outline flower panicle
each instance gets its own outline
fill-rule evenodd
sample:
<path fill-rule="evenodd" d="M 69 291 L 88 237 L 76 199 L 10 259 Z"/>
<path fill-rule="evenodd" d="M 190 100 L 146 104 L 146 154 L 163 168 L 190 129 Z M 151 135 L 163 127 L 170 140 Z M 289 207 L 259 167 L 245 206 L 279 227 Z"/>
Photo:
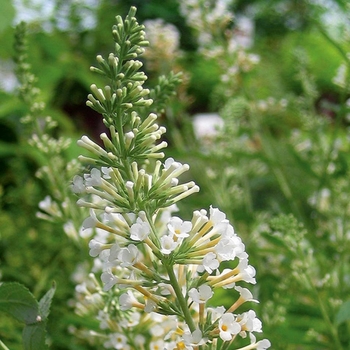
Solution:
<path fill-rule="evenodd" d="M 261 323 L 253 311 L 237 313 L 238 308 L 245 302 L 256 302 L 248 289 L 238 286 L 242 282 L 255 284 L 255 270 L 249 263 L 244 244 L 222 212 L 211 206 L 208 213 L 205 209 L 194 211 L 191 222 L 172 215 L 176 208 L 175 203 L 200 190 L 194 181 L 180 182 L 179 178 L 189 171 L 190 167 L 171 158 L 162 160 L 167 143 L 162 140 L 165 128 L 157 124 L 157 115 L 149 110 L 149 90 L 142 87 L 147 78 L 140 70 L 142 65 L 138 59 L 147 43 L 144 39 L 144 28 L 138 24 L 135 18 L 136 9 L 132 8 L 124 20 L 118 15 L 112 32 L 116 51 L 106 59 L 101 56 L 96 57 L 100 68 L 93 69 L 110 80 L 103 90 L 92 84 L 87 104 L 101 114 L 108 131 L 101 134 L 101 146 L 84 135 L 78 142 L 91 156 L 81 156 L 80 160 L 89 162 L 91 166 L 84 174 L 75 176 L 71 188 L 79 196 L 78 205 L 90 209 L 90 216 L 83 222 L 82 229 L 84 235 L 92 235 L 89 246 L 91 257 L 95 260 L 94 271 L 102 277 L 97 291 L 105 302 L 104 308 L 99 310 L 100 328 L 110 330 L 105 346 L 126 349 L 139 348 L 136 343 L 137 335 L 149 340 L 139 343 L 165 349 L 190 349 L 209 344 L 229 344 L 238 336 L 252 340 L 244 349 L 268 349 L 267 342 L 256 342 L 254 332 L 261 332 Z M 236 297 L 229 308 L 220 307 L 213 310 L 209 305 L 215 291 L 220 288 L 231 289 Z M 172 95 L 168 90 L 163 97 Z M 153 96 L 162 96 L 161 91 Z M 139 323 L 145 327 L 136 327 Z"/>

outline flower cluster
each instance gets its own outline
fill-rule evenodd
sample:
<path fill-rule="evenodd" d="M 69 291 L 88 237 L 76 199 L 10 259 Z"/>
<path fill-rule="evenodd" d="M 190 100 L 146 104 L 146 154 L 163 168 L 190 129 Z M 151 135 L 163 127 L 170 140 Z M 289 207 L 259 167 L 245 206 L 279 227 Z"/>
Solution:
<path fill-rule="evenodd" d="M 123 182 L 123 172 L 116 167 L 110 167 L 92 168 L 90 172 L 82 177 L 78 175 L 74 177 L 72 188 L 74 192 L 82 194 L 92 194 L 99 199 L 92 203 L 82 199 L 78 201 L 79 205 L 91 208 L 100 209 L 110 213 L 140 212 L 153 214 L 159 208 L 166 207 L 171 205 L 195 192 L 198 192 L 199 187 L 192 181 L 183 184 L 179 184 L 178 176 L 188 170 L 190 166 L 174 161 L 171 157 L 163 164 L 159 161 L 156 162 L 152 173 L 146 173 L 144 168 L 139 169 L 137 162 L 132 162 L 130 169 L 131 176 L 129 180 Z M 84 136 L 79 144 L 86 146 L 87 142 L 95 144 Z M 112 157 L 117 157 L 113 153 Z M 82 158 L 86 161 L 86 156 Z M 109 159 L 107 163 L 112 163 Z"/>
<path fill-rule="evenodd" d="M 228 2 L 224 0 L 215 1 L 215 2 L 210 1 L 192 0 L 180 1 L 180 10 L 192 28 L 196 29 L 198 36 L 198 43 L 202 48 L 211 44 L 215 41 L 216 37 L 222 35 L 232 21 L 234 17 L 231 11 L 230 11 Z"/>
<path fill-rule="evenodd" d="M 31 71 L 31 66 L 28 61 L 27 54 L 26 25 L 22 22 L 16 27 L 15 38 L 15 45 L 16 55 L 15 60 L 17 64 L 16 69 L 17 75 L 20 83 L 19 90 L 20 99 L 25 102 L 28 110 L 27 114 L 21 120 L 26 134 L 28 134 L 28 144 L 38 152 L 42 166 L 36 171 L 36 176 L 42 180 L 50 194 L 43 199 L 39 204 L 40 211 L 36 215 L 43 219 L 58 223 L 62 225 L 66 234 L 74 240 L 78 240 L 78 234 L 81 223 L 81 218 L 85 216 L 85 210 L 77 207 L 75 203 L 76 199 L 72 194 L 67 185 L 71 178 L 80 168 L 79 162 L 75 159 L 67 161 L 65 154 L 71 143 L 71 139 L 63 136 L 56 138 L 52 135 L 56 134 L 58 123 L 50 116 L 44 115 L 45 103 L 41 100 L 40 91 L 36 85 L 36 77 Z"/>
<path fill-rule="evenodd" d="M 102 213 L 99 219 L 92 209 L 91 215 L 83 224 L 84 229 L 97 227 L 97 235 L 89 242 L 90 254 L 94 259 L 94 274 L 101 273 L 101 283 L 90 273 L 90 278 L 78 285 L 77 290 L 79 302 L 76 306 L 77 312 L 82 315 L 91 312 L 91 307 L 95 308 L 101 331 L 93 334 L 93 342 L 103 341 L 106 348 L 116 346 L 117 339 L 123 343 L 123 349 L 137 348 L 137 344 L 129 340 L 124 334 L 134 334 L 130 338 L 150 344 L 150 349 L 156 348 L 155 343 L 163 349 L 191 349 L 194 345 L 217 344 L 219 338 L 225 342 L 232 342 L 237 336 L 245 339 L 249 333 L 250 342 L 249 349 L 267 349 L 270 343 L 266 340 L 256 342 L 254 332 L 262 332 L 261 323 L 253 310 L 237 314 L 236 310 L 245 302 L 257 302 L 247 288 L 239 286 L 239 282 L 255 284 L 255 269 L 249 264 L 244 245 L 222 212 L 215 208 L 210 207 L 209 214 L 206 210 L 194 211 L 191 221 L 184 221 L 172 214 L 177 207 L 173 206 L 161 211 L 149 222 L 144 213 L 123 215 L 118 213 Z M 236 297 L 231 306 L 226 309 L 222 306 L 208 307 L 209 302 L 219 288 L 232 289 Z M 233 268 L 222 268 L 223 262 L 232 262 Z M 116 302 L 110 303 L 111 295 Z"/>
<path fill-rule="evenodd" d="M 259 56 L 255 54 L 247 52 L 247 47 L 252 42 L 253 28 L 251 21 L 247 18 L 238 18 L 236 19 L 230 8 L 229 2 L 222 0 L 218 1 L 186 0 L 180 2 L 180 10 L 189 27 L 192 28 L 197 36 L 199 51 L 206 57 L 217 61 L 222 73 L 220 78 L 223 86 L 225 86 L 224 93 L 230 95 L 225 97 L 231 97 L 232 93 L 236 91 L 240 81 L 240 76 L 245 73 L 251 71 L 260 60 Z"/>
<path fill-rule="evenodd" d="M 89 335 L 102 341 L 104 348 L 129 349 L 207 349 L 222 349 L 238 338 L 247 340 L 249 344 L 239 349 L 267 349 L 270 345 L 268 340 L 257 341 L 253 332 L 261 332 L 261 323 L 253 310 L 240 313 L 236 310 L 247 301 L 256 302 L 248 289 L 240 286 L 241 282 L 255 284 L 255 270 L 249 263 L 244 244 L 236 233 L 223 212 L 216 208 L 194 211 L 191 220 L 187 221 L 173 214 L 177 210 L 176 203 L 200 189 L 193 181 L 180 183 L 179 177 L 189 170 L 189 166 L 169 158 L 162 162 L 164 154 L 158 151 L 166 146 L 165 142 L 156 143 L 166 130 L 156 124 L 156 114 L 147 112 L 152 100 L 148 99 L 148 90 L 142 87 L 145 77 L 144 73 L 137 71 L 141 66 L 136 59 L 143 51 L 144 39 L 143 26 L 139 25 L 134 16 L 137 10 L 132 7 L 124 22 L 118 15 L 113 32 L 117 52 L 109 55 L 108 62 L 98 56 L 101 69 L 93 69 L 110 79 L 110 84 L 103 90 L 91 85 L 93 95 L 89 95 L 88 105 L 101 112 L 109 132 L 101 135 L 102 147 L 85 136 L 78 143 L 91 153 L 91 157 L 79 157 L 92 166 L 85 174 L 74 176 L 72 190 L 82 197 L 78 201 L 79 205 L 90 209 L 90 215 L 83 223 L 83 231 L 96 232 L 89 244 L 90 254 L 94 259 L 94 267 L 88 283 L 83 281 L 76 289 L 80 299 L 77 308 L 82 315 L 93 307 L 98 314 L 100 331 Z M 210 302 L 215 306 L 215 292 L 221 288 L 233 290 L 234 300 L 228 307 L 221 306 L 209 307 Z M 94 275 L 101 274 L 101 283 Z M 143 121 L 142 114 L 146 111 L 146 116 Z"/>
<path fill-rule="evenodd" d="M 180 44 L 180 34 L 178 30 L 173 24 L 165 23 L 162 19 L 146 20 L 144 23 L 147 33 L 147 39 L 149 40 L 151 47 L 146 49 L 144 55 L 146 62 L 146 67 L 153 72 L 162 72 L 167 71 L 169 65 L 173 65 L 173 61 L 181 55 L 179 48 Z"/>

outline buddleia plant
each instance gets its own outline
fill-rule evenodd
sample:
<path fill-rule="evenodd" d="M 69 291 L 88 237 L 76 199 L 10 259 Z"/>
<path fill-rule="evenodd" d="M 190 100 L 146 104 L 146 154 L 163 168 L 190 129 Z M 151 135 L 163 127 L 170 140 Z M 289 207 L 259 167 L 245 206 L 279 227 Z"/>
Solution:
<path fill-rule="evenodd" d="M 106 57 L 97 56 L 97 66 L 90 69 L 103 76 L 106 82 L 104 88 L 92 84 L 87 105 L 102 115 L 106 131 L 100 135 L 100 142 L 95 142 L 85 135 L 77 142 L 86 152 L 79 158 L 85 167 L 85 173 L 73 177 L 72 190 L 79 195 L 78 205 L 90 209 L 90 215 L 82 224 L 84 230 L 95 232 L 89 244 L 91 256 L 94 260 L 93 269 L 87 280 L 79 284 L 76 289 L 78 296 L 77 311 L 81 316 L 95 314 L 99 324 L 98 329 L 90 330 L 75 329 L 75 333 L 104 348 L 135 349 L 268 349 L 271 343 L 265 339 L 257 341 L 255 334 L 262 332 L 262 325 L 253 310 L 239 311 L 241 305 L 246 302 L 257 302 L 248 288 L 242 286 L 255 283 L 255 269 L 249 263 L 244 244 L 224 214 L 217 208 L 195 210 L 186 221 L 176 215 L 178 202 L 199 191 L 199 187 L 192 181 L 185 182 L 178 179 L 189 170 L 189 165 L 165 157 L 166 142 L 162 139 L 166 129 L 158 124 L 157 106 L 164 106 L 180 77 L 174 74 L 161 78 L 162 86 L 152 91 L 144 87 L 147 77 L 142 70 L 141 57 L 148 43 L 145 37 L 144 26 L 139 24 L 135 18 L 136 8 L 132 7 L 124 20 L 118 15 L 112 30 L 115 50 Z M 230 289 L 230 306 L 226 307 L 217 303 L 215 296 L 222 289 Z"/>

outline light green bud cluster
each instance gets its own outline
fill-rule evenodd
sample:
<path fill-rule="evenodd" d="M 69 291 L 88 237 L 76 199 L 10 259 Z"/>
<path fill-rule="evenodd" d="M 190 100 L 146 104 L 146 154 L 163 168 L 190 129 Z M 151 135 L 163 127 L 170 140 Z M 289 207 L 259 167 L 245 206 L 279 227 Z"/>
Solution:
<path fill-rule="evenodd" d="M 144 89 L 142 85 L 147 80 L 147 76 L 142 72 L 139 71 L 142 66 L 142 62 L 136 59 L 145 52 L 143 47 L 149 45 L 145 38 L 144 25 L 139 25 L 134 16 L 136 12 L 136 8 L 132 8 L 124 21 L 120 16 L 116 17 L 117 24 L 113 26 L 112 32 L 115 43 L 115 53 L 110 53 L 106 60 L 100 55 L 97 56 L 98 67 L 90 67 L 91 70 L 107 77 L 111 83 L 103 89 L 99 88 L 94 84 L 91 87 L 92 94 L 88 95 L 87 105 L 103 115 L 103 122 L 108 128 L 114 126 L 119 133 L 130 117 L 129 112 L 135 107 L 147 107 L 151 105 L 153 101 L 147 98 L 150 92 L 148 89 Z"/>
<path fill-rule="evenodd" d="M 182 80 L 182 73 L 180 72 L 175 74 L 174 72 L 170 72 L 168 76 L 163 75 L 158 78 L 158 82 L 155 88 L 150 91 L 150 96 L 153 101 L 152 107 L 154 111 L 161 112 L 165 110 L 165 109 L 168 98 L 169 97 L 176 94 L 176 86 L 180 84 Z"/>
<path fill-rule="evenodd" d="M 65 150 L 70 146 L 72 140 L 62 137 L 55 139 L 51 137 L 47 134 L 43 134 L 41 137 L 36 134 L 33 134 L 31 139 L 28 140 L 28 143 L 33 146 L 40 150 L 42 153 L 46 153 L 49 156 L 53 156 Z"/>
<path fill-rule="evenodd" d="M 65 136 L 54 136 L 57 132 L 58 122 L 52 117 L 44 114 L 46 106 L 42 98 L 40 89 L 36 85 L 37 78 L 32 72 L 32 68 L 28 61 L 27 34 L 26 24 L 23 22 L 16 26 L 14 48 L 16 53 L 15 57 L 17 78 L 20 84 L 19 89 L 19 96 L 26 106 L 27 113 L 21 119 L 26 137 L 26 143 L 25 147 L 29 146 L 35 150 L 40 166 L 36 172 L 36 175 L 46 187 L 49 194 L 39 204 L 40 211 L 37 214 L 38 217 L 49 221 L 62 224 L 65 233 L 70 237 L 77 241 L 82 218 L 86 217 L 86 210 L 76 206 L 76 199 L 71 192 L 67 184 L 75 173 L 78 172 L 81 166 L 76 160 L 67 162 L 67 156 L 66 152 L 71 143 L 71 139 Z"/>
<path fill-rule="evenodd" d="M 150 158 L 164 158 L 164 153 L 158 151 L 168 146 L 167 143 L 164 141 L 155 146 L 155 142 L 160 139 L 167 129 L 160 127 L 155 123 L 157 116 L 152 113 L 142 122 L 140 118 L 134 110 L 131 114 L 130 126 L 130 131 L 121 133 L 116 131 L 114 125 L 110 126 L 110 139 L 106 133 L 102 133 L 100 137 L 104 145 L 104 149 L 84 135 L 77 144 L 83 147 L 95 155 L 97 159 L 89 158 L 91 157 L 80 156 L 79 160 L 97 165 L 108 166 L 114 166 L 123 170 L 123 162 L 127 159 L 133 161 L 144 160 Z"/>

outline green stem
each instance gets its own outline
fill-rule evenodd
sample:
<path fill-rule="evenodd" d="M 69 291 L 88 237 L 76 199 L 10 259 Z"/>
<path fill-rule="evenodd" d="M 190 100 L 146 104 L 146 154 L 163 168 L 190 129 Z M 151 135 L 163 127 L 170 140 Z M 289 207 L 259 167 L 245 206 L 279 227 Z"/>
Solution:
<path fill-rule="evenodd" d="M 342 219 L 342 229 L 341 236 L 339 239 L 339 244 L 340 242 L 339 249 L 340 256 L 339 273 L 339 289 L 342 293 L 343 292 L 345 291 L 346 281 L 346 270 L 348 255 L 347 232 L 347 228 L 346 230 L 347 225 L 348 215 L 347 215 L 349 208 L 349 206 L 345 206 L 344 211 L 344 213 Z"/>
<path fill-rule="evenodd" d="M 319 201 L 321 196 L 321 189 L 326 186 L 330 186 L 330 182 L 327 183 L 327 180 L 329 180 L 329 176 L 328 169 L 329 165 L 332 161 L 332 155 L 335 149 L 338 136 L 341 130 L 341 124 L 343 117 L 343 112 L 344 108 L 343 106 L 337 114 L 335 120 L 328 150 L 324 153 L 324 162 L 322 167 L 322 171 L 320 175 L 320 178 L 318 186 L 318 196 L 317 201 Z M 322 149 L 321 143 L 325 141 L 319 138 L 320 149 Z"/>
<path fill-rule="evenodd" d="M 339 339 L 338 333 L 337 329 L 332 322 L 329 316 L 329 312 L 327 310 L 323 300 L 320 295 L 319 291 L 318 291 L 316 286 L 314 285 L 312 277 L 310 276 L 310 272 L 306 269 L 304 275 L 309 285 L 309 290 L 314 294 L 320 309 L 323 318 L 326 324 L 327 324 L 334 342 L 335 346 L 336 349 L 343 350 L 343 347 Z M 303 252 L 300 248 L 298 251 L 298 256 L 302 256 Z"/>
<path fill-rule="evenodd" d="M 126 157 L 126 153 L 124 137 L 123 120 L 123 109 L 120 107 L 118 107 L 116 112 L 117 118 L 116 116 L 116 121 L 115 126 L 118 133 L 119 140 L 120 144 L 120 148 L 122 157 L 124 160 Z"/>
<path fill-rule="evenodd" d="M 253 203 L 251 194 L 251 190 L 249 182 L 247 176 L 242 176 L 241 179 L 242 186 L 244 190 L 243 195 L 244 200 L 247 212 L 251 215 L 253 215 Z M 250 225 L 250 220 L 249 223 Z"/>
<path fill-rule="evenodd" d="M 339 53 L 343 58 L 346 64 L 347 68 L 347 75 L 345 80 L 347 83 L 344 89 L 342 89 L 340 96 L 340 110 L 337 112 L 335 120 L 334 127 L 330 144 L 330 147 L 327 154 L 325 156 L 325 161 L 319 185 L 319 190 L 325 185 L 327 178 L 327 169 L 329 164 L 331 160 L 331 156 L 334 149 L 335 143 L 339 132 L 342 128 L 341 123 L 346 112 L 345 102 L 347 98 L 350 85 L 349 81 L 350 67 L 350 61 L 346 51 L 342 47 L 336 40 L 332 38 L 324 28 L 322 24 L 317 20 L 312 20 L 319 31 L 323 36 Z"/>
<path fill-rule="evenodd" d="M 183 317 L 189 328 L 191 332 L 195 331 L 196 327 L 195 325 L 185 298 L 182 293 L 182 291 L 179 285 L 172 266 L 167 263 L 163 264 L 165 265 L 170 281 L 171 284 L 174 289 L 176 296 L 181 308 L 183 313 Z"/>
<path fill-rule="evenodd" d="M 160 250 L 160 243 L 159 239 L 157 235 L 157 231 L 152 218 L 152 214 L 147 210 L 145 210 L 147 220 L 151 228 L 150 238 L 154 245 Z M 161 260 L 161 257 L 157 255 L 157 257 L 159 257 Z M 157 252 L 153 252 L 155 253 L 157 254 Z"/>
<path fill-rule="evenodd" d="M 280 161 L 280 157 L 277 153 L 274 148 L 276 144 L 272 135 L 270 131 L 266 128 L 264 128 L 263 132 L 260 133 L 262 148 L 267 161 L 271 171 L 274 175 L 279 185 L 281 191 L 284 195 L 291 207 L 295 214 L 298 218 L 302 219 L 303 222 L 307 222 L 299 207 L 299 206 L 293 194 L 293 190 L 290 183 L 284 164 Z"/>
<path fill-rule="evenodd" d="M 347 53 L 338 42 L 331 37 L 324 28 L 325 27 L 316 20 L 313 21 L 319 31 L 324 37 L 326 40 L 330 42 L 332 46 L 336 49 L 345 60 L 348 64 L 349 63 L 349 59 L 347 55 Z"/>
<path fill-rule="evenodd" d="M 317 295 L 318 303 L 320 307 L 321 312 L 324 319 L 328 325 L 333 339 L 335 344 L 336 344 L 335 348 L 341 350 L 344 348 L 343 347 L 339 339 L 337 330 L 335 326 L 333 324 L 330 319 L 327 311 L 321 297 L 320 297 L 319 293 L 315 290 L 315 292 Z"/>

